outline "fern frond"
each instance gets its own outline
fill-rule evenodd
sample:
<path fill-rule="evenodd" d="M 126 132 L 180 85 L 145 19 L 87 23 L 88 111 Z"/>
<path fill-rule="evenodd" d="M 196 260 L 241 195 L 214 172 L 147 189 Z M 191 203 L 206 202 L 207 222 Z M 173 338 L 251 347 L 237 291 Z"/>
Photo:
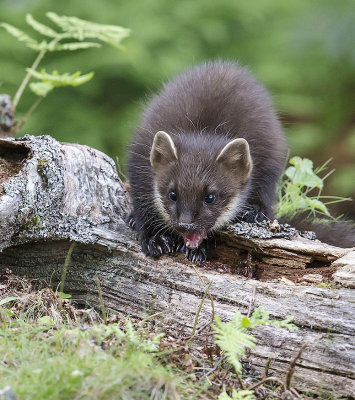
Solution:
<path fill-rule="evenodd" d="M 26 72 L 30 72 L 32 76 L 45 82 L 51 82 L 55 87 L 62 86 L 78 86 L 85 83 L 90 80 L 94 75 L 93 71 L 87 74 L 81 75 L 80 71 L 78 71 L 73 74 L 66 73 L 62 74 L 59 74 L 58 71 L 53 71 L 52 74 L 47 73 L 45 69 L 43 69 L 39 72 L 28 68 Z"/>
<path fill-rule="evenodd" d="M 245 354 L 245 348 L 254 348 L 256 343 L 256 338 L 246 333 L 246 329 L 242 327 L 242 316 L 238 311 L 233 317 L 231 321 L 227 323 L 222 323 L 218 317 L 216 317 L 216 325 L 212 327 L 215 332 L 214 336 L 217 344 L 222 350 L 224 350 L 228 361 L 232 364 L 236 372 L 240 375 L 242 368 L 240 358 Z"/>
<path fill-rule="evenodd" d="M 81 75 L 79 71 L 73 74 L 64 73 L 60 75 L 57 71 L 53 71 L 52 74 L 48 74 L 44 69 L 40 72 L 36 71 L 32 69 L 27 69 L 31 76 L 40 80 L 40 82 L 34 82 L 30 84 L 30 88 L 35 94 L 39 96 L 44 97 L 52 90 L 56 87 L 71 86 L 75 87 L 83 84 L 89 81 L 94 76 L 93 72 L 87 74 Z"/>
<path fill-rule="evenodd" d="M 267 312 L 262 310 L 261 307 L 257 307 L 249 318 L 250 324 L 250 328 L 255 328 L 260 325 L 264 325 L 268 323 L 269 321 L 269 313 Z"/>
<path fill-rule="evenodd" d="M 297 326 L 291 323 L 294 317 L 290 316 L 284 320 L 279 321 L 270 319 L 269 313 L 265 311 L 263 311 L 261 307 L 256 308 L 253 313 L 250 317 L 249 320 L 250 324 L 249 327 L 253 329 L 260 325 L 267 325 L 276 326 L 284 328 L 286 328 L 290 331 L 294 331 L 299 329 L 298 328 Z"/>
<path fill-rule="evenodd" d="M 291 323 L 294 317 L 292 316 L 291 316 L 287 318 L 287 319 L 279 321 L 275 320 L 270 320 L 269 323 L 270 325 L 277 326 L 282 328 L 286 328 L 290 331 L 297 331 L 298 329 L 298 328 L 295 324 Z"/>
<path fill-rule="evenodd" d="M 62 29 L 63 32 L 70 34 L 70 37 L 74 38 L 80 41 L 87 39 L 97 39 L 119 48 L 121 47 L 120 42 L 130 34 L 130 30 L 119 26 L 100 24 L 80 19 L 76 17 L 59 16 L 59 15 L 53 12 L 45 13 L 49 19 Z"/>
<path fill-rule="evenodd" d="M 230 322 L 224 323 L 221 322 L 218 316 L 215 319 L 216 325 L 211 327 L 215 331 L 214 335 L 216 343 L 225 353 L 227 359 L 233 366 L 237 374 L 241 374 L 242 367 L 240 360 L 245 353 L 246 348 L 250 349 L 255 347 L 257 341 L 254 337 L 247 333 L 247 329 L 253 329 L 260 325 L 269 325 L 288 328 L 290 331 L 299 329 L 293 324 L 289 322 L 294 318 L 292 316 L 282 321 L 270 320 L 269 313 L 264 311 L 259 306 L 249 318 L 242 315 L 239 311 L 235 313 Z"/>
<path fill-rule="evenodd" d="M 40 45 L 37 41 L 24 32 L 13 26 L 9 24 L 5 23 L 0 23 L 0 27 L 3 27 L 5 30 L 19 41 L 24 42 L 26 46 L 37 51 L 41 51 Z"/>
<path fill-rule="evenodd" d="M 26 14 L 26 22 L 35 30 L 45 36 L 52 38 L 56 38 L 59 34 L 51 28 L 35 20 L 31 14 Z"/>

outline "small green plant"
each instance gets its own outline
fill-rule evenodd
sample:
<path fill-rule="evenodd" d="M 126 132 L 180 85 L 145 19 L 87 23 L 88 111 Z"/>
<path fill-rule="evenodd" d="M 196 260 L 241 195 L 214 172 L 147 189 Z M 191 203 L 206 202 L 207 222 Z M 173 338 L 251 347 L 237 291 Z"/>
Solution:
<path fill-rule="evenodd" d="M 254 392 L 249 390 L 242 390 L 236 391 L 234 388 L 232 392 L 232 397 L 231 397 L 225 392 L 221 393 L 218 398 L 218 400 L 253 400 L 255 399 Z"/>
<path fill-rule="evenodd" d="M 240 360 L 248 348 L 250 349 L 255 347 L 257 339 L 247 332 L 248 329 L 254 329 L 260 325 L 269 325 L 288 328 L 291 331 L 299 329 L 295 325 L 291 323 L 293 316 L 289 317 L 285 320 L 279 321 L 270 319 L 269 313 L 264 311 L 259 306 L 249 318 L 237 311 L 230 322 L 223 323 L 218 316 L 215 318 L 216 324 L 211 328 L 215 331 L 214 335 L 216 343 L 225 354 L 227 360 L 234 368 L 237 375 L 241 375 L 242 371 L 242 366 Z M 225 391 L 219 396 L 219 400 L 251 400 L 254 398 L 253 393 L 250 389 L 238 392 L 233 390 L 232 399 Z"/>
<path fill-rule="evenodd" d="M 325 282 L 321 282 L 317 284 L 317 287 L 321 288 L 330 289 L 335 289 L 336 287 L 335 283 L 330 281 L 323 281 Z"/>
<path fill-rule="evenodd" d="M 335 196 L 321 196 L 325 180 L 334 170 L 327 173 L 323 178 L 318 175 L 325 170 L 330 160 L 320 167 L 314 169 L 312 160 L 296 156 L 290 159 L 290 166 L 286 169 L 279 188 L 277 212 L 276 214 L 278 218 L 285 216 L 294 217 L 297 213 L 308 212 L 314 216 L 321 215 L 335 220 L 336 218 L 332 217 L 327 207 L 328 205 L 344 201 L 349 201 L 352 199 Z"/>
<path fill-rule="evenodd" d="M 6 23 L 0 23 L 0 26 L 13 36 L 19 41 L 38 53 L 36 58 L 31 67 L 26 69 L 27 73 L 15 95 L 13 101 L 13 111 L 15 112 L 18 104 L 28 83 L 32 77 L 38 80 L 30 84 L 31 91 L 37 95 L 38 99 L 27 112 L 24 117 L 13 129 L 12 133 L 15 134 L 24 124 L 32 113 L 37 107 L 43 98 L 56 87 L 69 86 L 78 86 L 87 82 L 93 77 L 93 72 L 82 75 L 79 71 L 72 74 L 67 73 L 59 74 L 57 70 L 49 73 L 44 69 L 37 71 L 37 68 L 46 53 L 58 51 L 72 51 L 97 47 L 101 47 L 101 42 L 106 43 L 121 49 L 121 41 L 131 33 L 128 29 L 118 26 L 99 24 L 74 17 L 60 16 L 53 12 L 47 12 L 46 15 L 60 30 L 58 31 L 35 20 L 30 13 L 26 15 L 26 20 L 27 24 L 41 35 L 42 39 L 39 41 L 29 35 L 16 27 Z"/>

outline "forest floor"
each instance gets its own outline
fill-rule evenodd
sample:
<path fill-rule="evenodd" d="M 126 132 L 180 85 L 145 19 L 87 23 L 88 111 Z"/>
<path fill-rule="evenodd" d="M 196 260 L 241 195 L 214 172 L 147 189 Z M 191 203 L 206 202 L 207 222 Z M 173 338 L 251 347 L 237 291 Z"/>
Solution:
<path fill-rule="evenodd" d="M 285 389 L 283 385 L 273 382 L 264 383 L 257 387 L 252 395 L 238 390 L 249 388 L 262 379 L 253 375 L 249 366 L 245 362 L 242 376 L 237 376 L 221 351 L 216 345 L 209 326 L 192 337 L 185 337 L 177 331 L 175 335 L 161 333 L 162 327 L 155 323 L 155 315 L 143 321 L 109 312 L 103 308 L 100 312 L 86 304 L 85 308 L 73 305 L 69 296 L 53 290 L 46 282 L 20 278 L 5 270 L 0 273 L 0 398 L 23 399 L 196 399 L 246 400 L 253 399 L 282 399 L 311 398 Z M 202 337 L 205 345 L 191 351 L 191 343 L 198 336 Z M 11 394 L 15 397 L 1 397 L 2 392 Z M 325 393 L 318 398 L 330 399 Z"/>

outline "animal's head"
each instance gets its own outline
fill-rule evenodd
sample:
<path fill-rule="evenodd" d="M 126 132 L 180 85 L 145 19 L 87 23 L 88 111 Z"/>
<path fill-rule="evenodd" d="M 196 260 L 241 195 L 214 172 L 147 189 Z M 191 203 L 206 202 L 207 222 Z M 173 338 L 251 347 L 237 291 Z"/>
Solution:
<path fill-rule="evenodd" d="M 155 203 L 162 219 L 184 237 L 185 244 L 189 248 L 197 248 L 208 233 L 222 227 L 234 217 L 237 210 L 242 204 L 245 191 L 252 169 L 252 162 L 247 141 L 241 138 L 229 141 L 225 138 L 205 135 L 184 135 L 183 140 L 178 136 L 171 136 L 165 132 L 159 131 L 155 135 L 150 154 L 150 162 L 153 170 Z"/>

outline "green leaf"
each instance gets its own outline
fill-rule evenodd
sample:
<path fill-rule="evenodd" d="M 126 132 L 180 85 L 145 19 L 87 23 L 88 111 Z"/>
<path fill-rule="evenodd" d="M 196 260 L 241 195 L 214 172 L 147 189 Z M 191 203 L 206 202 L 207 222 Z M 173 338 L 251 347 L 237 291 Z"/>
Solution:
<path fill-rule="evenodd" d="M 290 322 L 295 318 L 292 316 L 290 316 L 284 320 L 279 321 L 273 320 L 271 320 L 269 321 L 270 325 L 277 326 L 282 328 L 286 328 L 290 331 L 297 331 L 298 329 L 298 327 L 294 324 Z"/>
<path fill-rule="evenodd" d="M 68 42 L 70 43 L 59 44 L 59 43 L 54 46 L 54 50 L 57 51 L 64 51 L 66 50 L 73 51 L 81 49 L 84 49 L 96 47 L 97 48 L 102 47 L 101 44 L 93 42 Z"/>
<path fill-rule="evenodd" d="M 241 327 L 242 327 L 246 329 L 251 327 L 251 323 L 249 319 L 247 318 L 249 317 L 243 316 L 241 323 Z"/>
<path fill-rule="evenodd" d="M 219 395 L 218 400 L 234 400 L 225 392 L 223 392 Z"/>
<path fill-rule="evenodd" d="M 59 74 L 58 71 L 54 71 L 50 74 L 43 69 L 39 72 L 28 68 L 27 71 L 31 73 L 32 77 L 36 78 L 44 82 L 49 82 L 53 87 L 68 86 L 78 86 L 83 84 L 87 82 L 93 78 L 94 74 L 93 71 L 87 74 L 81 75 L 80 71 L 78 71 L 73 74 L 66 73 L 62 74 Z"/>
<path fill-rule="evenodd" d="M 319 210 L 320 211 L 329 216 L 330 216 L 330 214 L 325 204 L 321 201 L 317 199 L 309 198 L 307 200 L 309 206 L 313 209 Z"/>
<path fill-rule="evenodd" d="M 130 34 L 130 30 L 119 26 L 99 24 L 93 22 L 80 19 L 76 17 L 59 16 L 59 15 L 53 12 L 46 13 L 48 18 L 62 29 L 64 33 L 70 34 L 70 37 L 82 41 L 86 39 L 98 39 L 115 47 L 120 48 L 121 46 L 121 41 Z"/>
<path fill-rule="evenodd" d="M 315 187 L 319 188 L 323 188 L 323 183 L 322 179 L 315 174 L 313 170 L 313 162 L 308 159 L 303 159 L 299 157 L 294 157 L 290 160 L 290 164 L 294 165 L 294 167 L 290 167 L 286 169 L 285 173 L 288 178 L 295 184 L 302 186 L 306 186 L 310 188 L 314 188 Z"/>
<path fill-rule="evenodd" d="M 1 306 L 8 303 L 16 300 L 20 300 L 21 298 L 17 296 L 10 296 L 12 297 L 7 297 L 1 300 L 0 301 L 0 306 Z"/>
<path fill-rule="evenodd" d="M 255 400 L 254 391 L 246 390 L 242 390 L 236 391 L 234 388 L 232 392 L 232 397 L 231 397 L 225 392 L 223 392 L 219 395 L 218 400 Z"/>
<path fill-rule="evenodd" d="M 58 33 L 51 28 L 35 20 L 31 14 L 26 14 L 26 22 L 35 30 L 45 36 L 52 38 L 56 38 L 58 35 Z"/>
<path fill-rule="evenodd" d="M 56 87 L 72 86 L 75 87 L 83 84 L 89 81 L 94 76 L 93 72 L 84 75 L 80 75 L 80 71 L 73 74 L 65 73 L 60 75 L 57 71 L 53 71 L 52 74 L 47 73 L 44 69 L 39 72 L 32 69 L 27 69 L 28 72 L 30 72 L 31 76 L 40 80 L 40 82 L 33 82 L 29 85 L 32 92 L 36 94 L 37 96 L 44 97 L 51 91 Z"/>
<path fill-rule="evenodd" d="M 60 292 L 59 290 L 58 294 L 61 299 L 69 299 L 73 296 L 71 294 L 67 294 L 63 292 Z"/>
<path fill-rule="evenodd" d="M 24 42 L 26 46 L 34 50 L 39 51 L 41 50 L 40 45 L 37 41 L 24 32 L 13 26 L 9 24 L 5 23 L 0 23 L 0 27 L 2 27 L 19 41 Z"/>
<path fill-rule="evenodd" d="M 54 325 L 54 320 L 49 316 L 45 316 L 41 317 L 37 319 L 37 323 L 41 325 Z"/>
<path fill-rule="evenodd" d="M 269 321 L 269 313 L 265 311 L 262 310 L 261 307 L 256 308 L 250 317 L 250 323 L 252 328 L 256 328 L 258 326 L 262 324 L 263 325 L 267 324 Z"/>
<path fill-rule="evenodd" d="M 314 216 L 318 213 L 336 220 L 336 218 L 332 217 L 326 206 L 335 202 L 346 201 L 348 198 L 335 198 L 331 196 L 326 197 L 320 195 L 324 185 L 323 178 L 319 177 L 313 169 L 313 164 L 311 160 L 305 159 L 298 157 L 293 157 L 290 161 L 291 166 L 286 169 L 284 175 L 282 182 L 279 189 L 279 198 L 276 216 L 279 218 L 285 216 L 294 217 L 297 213 L 309 211 Z M 315 195 L 311 195 L 310 192 L 317 187 L 319 192 Z M 316 169 L 316 171 L 323 171 L 328 162 L 321 167 Z M 327 202 L 322 200 L 327 199 L 331 200 Z"/>
<path fill-rule="evenodd" d="M 30 90 L 38 96 L 41 97 L 46 97 L 47 94 L 54 89 L 54 86 L 49 82 L 33 82 L 29 84 Z"/>

